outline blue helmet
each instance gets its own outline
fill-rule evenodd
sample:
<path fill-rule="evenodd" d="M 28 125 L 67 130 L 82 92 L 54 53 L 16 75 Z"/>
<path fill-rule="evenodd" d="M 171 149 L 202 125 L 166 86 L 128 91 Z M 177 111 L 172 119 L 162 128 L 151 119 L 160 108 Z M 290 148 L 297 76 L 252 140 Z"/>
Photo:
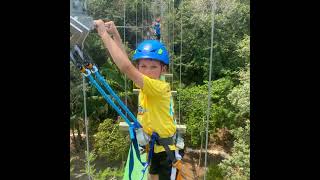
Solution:
<path fill-rule="evenodd" d="M 168 52 L 163 44 L 157 40 L 146 40 L 139 44 L 138 46 L 134 53 L 133 57 L 133 61 L 137 61 L 136 60 L 148 58 L 160 61 L 167 65 L 169 64 L 169 56 Z"/>

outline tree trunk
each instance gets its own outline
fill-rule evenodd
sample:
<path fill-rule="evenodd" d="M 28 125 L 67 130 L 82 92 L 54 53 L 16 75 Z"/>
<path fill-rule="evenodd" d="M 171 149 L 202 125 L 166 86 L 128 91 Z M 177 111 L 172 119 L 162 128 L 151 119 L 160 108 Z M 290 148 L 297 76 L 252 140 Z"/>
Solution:
<path fill-rule="evenodd" d="M 72 143 L 76 149 L 76 145 L 77 143 L 74 131 L 75 127 L 74 129 L 75 123 L 74 121 L 72 128 Z"/>
<path fill-rule="evenodd" d="M 82 146 L 82 139 L 81 135 L 80 126 L 79 125 L 80 121 L 79 120 L 76 124 L 77 133 L 78 133 L 77 137 L 78 141 L 77 139 L 78 150 L 80 150 Z"/>

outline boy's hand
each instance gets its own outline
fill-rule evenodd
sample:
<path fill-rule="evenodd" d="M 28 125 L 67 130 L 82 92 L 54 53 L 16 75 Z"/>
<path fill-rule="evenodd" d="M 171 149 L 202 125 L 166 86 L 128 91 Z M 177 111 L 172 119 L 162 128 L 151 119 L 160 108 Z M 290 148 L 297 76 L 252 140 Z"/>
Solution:
<path fill-rule="evenodd" d="M 94 20 L 95 28 L 96 28 L 99 35 L 102 36 L 106 33 L 107 33 L 107 28 L 105 27 L 105 23 L 100 19 L 98 20 Z"/>
<path fill-rule="evenodd" d="M 117 34 L 117 30 L 115 25 L 113 21 L 108 21 L 110 22 L 106 22 L 104 23 L 106 28 L 107 32 L 113 35 L 116 35 Z"/>

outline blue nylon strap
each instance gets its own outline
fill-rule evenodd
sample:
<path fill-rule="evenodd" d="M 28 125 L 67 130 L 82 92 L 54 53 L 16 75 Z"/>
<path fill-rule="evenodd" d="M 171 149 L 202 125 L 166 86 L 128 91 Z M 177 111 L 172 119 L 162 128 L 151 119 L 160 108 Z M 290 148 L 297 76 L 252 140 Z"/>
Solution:
<path fill-rule="evenodd" d="M 122 108 L 128 113 L 130 117 L 133 121 L 133 122 L 139 126 L 141 126 L 139 127 L 136 128 L 140 128 L 142 126 L 139 124 L 136 118 L 123 102 L 121 100 L 119 97 L 112 89 L 106 81 L 97 70 L 95 73 L 95 74 L 97 78 L 108 91 L 114 98 L 119 104 L 121 108 Z"/>
<path fill-rule="evenodd" d="M 139 161 L 142 165 L 143 166 L 145 166 L 146 163 L 144 163 L 141 161 L 140 152 L 138 146 L 138 144 L 136 138 L 134 138 L 131 142 L 130 152 L 129 156 L 130 154 L 129 165 L 129 179 L 131 179 L 131 175 L 133 170 L 134 164 L 133 149 L 135 150 L 136 154 L 136 156 Z M 143 171 L 142 180 L 143 178 L 145 173 Z"/>
<path fill-rule="evenodd" d="M 112 107 L 112 108 L 116 110 L 116 111 L 126 122 L 129 126 L 130 127 L 132 126 L 130 122 L 127 118 L 122 112 L 120 108 L 116 106 L 112 100 L 110 98 L 104 91 L 101 87 L 94 79 L 91 74 L 87 76 L 92 84 L 93 84 L 100 93 L 104 98 Z M 133 134 L 130 134 L 130 139 L 135 138 L 131 136 Z"/>
<path fill-rule="evenodd" d="M 150 164 L 154 151 L 154 145 L 156 141 L 157 140 L 159 139 L 159 135 L 155 132 L 153 132 L 151 136 L 150 149 L 148 156 L 147 162 L 144 165 L 144 169 L 142 171 L 143 175 L 142 178 L 143 178 L 146 171 L 146 170 Z"/>
<path fill-rule="evenodd" d="M 131 180 L 131 176 L 133 169 L 134 164 L 133 149 L 135 147 L 132 147 L 132 143 L 131 142 L 130 152 L 129 157 L 130 155 L 129 164 L 129 180 Z"/>
<path fill-rule="evenodd" d="M 134 148 L 135 149 L 137 158 L 142 165 L 144 166 L 146 164 L 141 161 L 140 152 L 138 144 L 136 137 L 134 140 L 132 140 Z"/>
<path fill-rule="evenodd" d="M 131 177 L 134 166 L 134 156 L 133 149 L 135 150 L 137 159 L 138 159 L 141 164 L 145 167 L 142 178 L 144 177 L 145 171 L 148 166 L 150 163 L 143 163 L 141 160 L 138 142 L 137 141 L 134 129 L 137 128 L 141 128 L 141 126 L 133 115 L 134 119 L 134 124 L 132 124 L 122 112 L 121 110 L 111 99 L 93 77 L 91 74 L 86 75 L 86 76 L 104 98 L 116 111 L 126 122 L 129 126 L 129 131 L 131 142 L 130 154 L 128 155 L 130 156 L 129 161 L 129 180 L 133 179 Z M 122 102 L 119 97 L 118 97 L 107 83 L 100 74 L 96 71 L 95 74 L 96 74 L 98 79 L 104 86 L 117 101 L 122 107 L 125 107 L 124 110 L 128 110 L 129 114 L 130 118 L 131 117 L 130 113 L 132 114 L 129 110 Z M 155 135 L 153 134 L 152 150 L 151 157 L 149 153 L 149 157 L 148 162 L 151 158 L 153 153 L 153 148 L 155 140 Z M 103 78 L 104 82 L 102 80 Z"/>

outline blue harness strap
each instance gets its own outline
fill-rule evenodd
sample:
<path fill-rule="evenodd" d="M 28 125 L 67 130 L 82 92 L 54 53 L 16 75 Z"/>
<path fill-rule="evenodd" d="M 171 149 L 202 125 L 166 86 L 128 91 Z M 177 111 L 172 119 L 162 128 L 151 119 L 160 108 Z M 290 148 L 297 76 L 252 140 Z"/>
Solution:
<path fill-rule="evenodd" d="M 128 113 L 130 118 L 132 119 L 134 123 L 136 123 L 139 127 L 136 128 L 141 128 L 141 126 L 138 122 L 136 118 L 123 102 L 121 100 L 119 97 L 112 89 L 106 81 L 101 75 L 97 69 L 95 65 L 94 68 L 93 66 L 95 72 L 94 72 L 99 82 L 105 87 L 115 100 L 119 103 L 120 107 Z"/>
<path fill-rule="evenodd" d="M 92 84 L 98 91 L 108 103 L 126 122 L 129 126 L 129 132 L 131 141 L 130 148 L 129 157 L 130 155 L 129 162 L 129 179 L 131 180 L 132 178 L 132 174 L 134 167 L 134 154 L 133 150 L 135 151 L 136 155 L 137 158 L 144 168 L 146 163 L 143 163 L 141 160 L 138 142 L 137 142 L 135 130 L 137 128 L 142 128 L 142 127 L 135 117 L 133 115 L 130 110 L 129 110 L 115 93 L 109 85 L 100 74 L 97 69 L 94 65 L 94 72 L 98 81 L 98 82 L 95 79 L 92 75 L 90 71 L 91 70 L 86 69 L 84 75 L 86 77 L 89 79 L 90 84 Z M 115 103 L 111 98 L 112 96 L 119 104 L 122 108 L 124 110 L 127 112 L 133 121 L 133 124 L 129 121 L 128 117 L 125 116 L 122 111 Z M 99 81 L 106 88 L 111 95 L 111 97 L 109 97 L 99 84 Z M 73 60 L 74 57 L 70 55 Z"/>
<path fill-rule="evenodd" d="M 137 158 L 142 165 L 144 165 L 146 164 L 141 161 L 139 146 L 136 138 L 132 140 L 132 143 L 136 152 L 136 154 Z"/>
<path fill-rule="evenodd" d="M 122 112 L 120 108 L 116 106 L 116 105 L 105 92 L 101 87 L 94 79 L 90 73 L 88 76 L 87 74 L 87 76 L 92 84 L 94 85 L 99 92 L 104 98 L 112 107 L 126 122 L 130 127 L 131 125 L 131 124 L 129 120 L 127 118 Z"/>
<path fill-rule="evenodd" d="M 135 150 L 136 156 L 139 161 L 142 165 L 143 166 L 145 166 L 145 162 L 144 164 L 141 160 L 138 142 L 137 143 L 136 135 L 134 129 L 136 128 L 140 128 L 141 126 L 137 121 L 132 124 L 130 122 L 127 118 L 122 112 L 119 107 L 117 107 L 113 101 L 111 99 L 104 91 L 101 87 L 95 80 L 92 76 L 91 74 L 87 75 L 86 75 L 90 81 L 96 88 L 104 98 L 117 112 L 127 123 L 129 126 L 129 132 L 131 141 L 131 145 L 129 156 L 130 156 L 129 161 L 129 176 L 130 180 L 131 180 L 131 177 L 134 166 L 134 157 L 133 149 Z"/>
<path fill-rule="evenodd" d="M 142 170 L 143 174 L 141 180 L 142 180 L 145 174 L 146 170 L 150 164 L 154 151 L 154 146 L 155 142 L 159 139 L 159 135 L 155 132 L 153 132 L 151 136 L 151 142 L 148 144 L 150 144 L 150 148 L 147 161 L 144 165 L 144 169 Z"/>
<path fill-rule="evenodd" d="M 129 179 L 131 180 L 132 170 L 133 172 L 134 162 L 133 151 L 132 142 L 130 146 L 130 150 L 129 157 L 130 155 L 129 164 Z"/>
<path fill-rule="evenodd" d="M 142 166 L 146 167 L 144 166 L 148 163 L 143 163 L 141 160 L 139 148 L 138 143 L 136 138 L 135 138 L 131 140 L 130 148 L 130 152 L 129 157 L 130 155 L 129 164 L 129 179 L 131 180 L 131 176 L 133 171 L 134 163 L 134 157 L 133 157 L 134 155 L 133 150 L 135 151 L 136 155 L 137 158 L 142 165 Z M 143 180 L 144 174 L 143 172 L 142 178 Z M 135 132 L 134 133 L 134 137 L 136 137 Z M 145 169 L 144 170 L 145 172 Z"/>
<path fill-rule="evenodd" d="M 134 121 L 134 124 L 132 125 L 128 118 L 124 115 L 120 108 L 117 106 L 116 105 L 111 99 L 105 92 L 101 87 L 95 80 L 92 76 L 91 74 L 87 75 L 86 75 L 90 81 L 96 88 L 99 92 L 104 98 L 112 107 L 112 108 L 116 110 L 116 111 L 126 122 L 131 128 L 132 127 L 130 134 L 130 138 L 133 139 L 135 138 L 134 134 L 132 132 L 133 128 L 139 128 L 142 126 L 137 122 L 139 121 Z M 89 73 L 91 72 L 88 72 L 89 70 L 86 71 Z M 129 128 L 129 132 L 130 130 L 130 128 Z"/>

